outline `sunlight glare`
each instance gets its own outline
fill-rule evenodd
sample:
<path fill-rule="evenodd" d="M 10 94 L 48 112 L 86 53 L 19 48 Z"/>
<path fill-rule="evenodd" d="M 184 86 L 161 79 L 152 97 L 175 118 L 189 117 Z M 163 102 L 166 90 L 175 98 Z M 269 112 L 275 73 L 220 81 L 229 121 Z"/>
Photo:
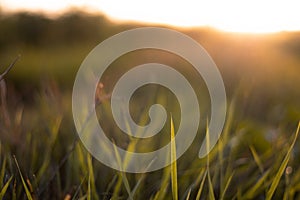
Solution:
<path fill-rule="evenodd" d="M 268 0 L 262 1 L 257 0 L 247 1 L 232 0 L 222 1 L 213 0 L 207 1 L 203 1 L 187 0 L 183 1 L 173 0 L 166 0 L 162 1 L 158 0 L 147 1 L 135 0 L 120 1 L 114 0 L 68 0 L 64 1 L 56 0 L 49 1 L 49 0 L 40 1 L 32 0 L 23 1 L 15 0 L 2 0 L 2 7 L 13 10 L 23 9 L 36 11 L 55 12 L 63 10 L 73 6 L 80 7 L 96 11 L 100 11 L 112 18 L 118 20 L 132 21 L 154 23 L 165 24 L 188 27 L 193 26 L 208 26 L 227 31 L 236 32 L 264 33 L 268 32 L 287 31 L 300 30 L 300 12 L 298 12 L 298 4 L 296 0 L 276 0 L 272 1 Z"/>

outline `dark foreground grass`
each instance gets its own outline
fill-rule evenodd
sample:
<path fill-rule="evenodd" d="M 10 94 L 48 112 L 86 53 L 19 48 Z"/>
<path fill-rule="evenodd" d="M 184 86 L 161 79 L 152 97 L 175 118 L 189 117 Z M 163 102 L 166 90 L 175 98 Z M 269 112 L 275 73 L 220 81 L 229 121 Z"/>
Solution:
<path fill-rule="evenodd" d="M 142 174 L 132 174 L 115 171 L 101 164 L 88 153 L 79 140 L 73 125 L 70 109 L 70 93 L 62 93 L 54 82 L 48 82 L 40 92 L 35 94 L 33 106 L 27 106 L 9 96 L 11 106 L 5 108 L 9 114 L 9 122 L 5 123 L 4 116 L 1 116 L 1 146 L 0 197 L 4 199 L 255 199 L 295 199 L 300 198 L 299 194 L 300 188 L 299 151 L 297 137 L 299 130 L 299 124 L 279 124 L 275 127 L 262 126 L 254 121 L 236 119 L 239 96 L 230 104 L 226 123 L 222 136 L 217 145 L 208 157 L 200 160 L 197 156 L 199 143 L 195 142 L 188 150 L 175 164 L 154 172 Z M 144 146 L 141 150 L 138 144 L 144 144 L 132 138 L 128 138 L 125 145 L 121 140 L 115 142 L 124 148 L 133 151 L 147 151 Z M 169 123 L 163 134 L 166 140 L 174 136 L 174 132 Z M 108 100 L 104 100 L 100 106 L 99 112 L 104 115 L 105 107 L 109 105 Z M 158 146 L 163 145 L 157 140 L 147 141 L 148 145 Z M 199 135 L 205 131 L 205 126 L 199 128 Z M 175 132 L 178 121 L 175 116 L 174 122 Z M 115 124 L 110 124 L 111 132 L 115 129 Z M 159 93 L 157 97 L 162 98 L 164 93 Z M 173 146 L 173 156 L 176 151 Z M 14 98 L 18 99 L 16 94 Z"/>

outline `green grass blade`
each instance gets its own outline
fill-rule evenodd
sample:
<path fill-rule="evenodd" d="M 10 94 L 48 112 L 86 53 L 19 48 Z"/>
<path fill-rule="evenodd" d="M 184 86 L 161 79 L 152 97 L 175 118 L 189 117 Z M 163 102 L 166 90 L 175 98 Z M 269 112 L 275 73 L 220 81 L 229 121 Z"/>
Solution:
<path fill-rule="evenodd" d="M 182 198 L 179 197 L 179 199 L 185 199 L 190 191 L 191 189 L 191 192 L 196 189 L 196 192 L 199 186 L 201 181 L 203 178 L 204 174 L 206 171 L 206 169 L 204 168 L 200 168 L 200 170 L 197 169 L 187 170 L 182 174 L 182 177 L 190 177 L 188 176 L 192 175 L 193 178 L 191 179 L 193 180 L 192 183 L 188 180 L 184 178 L 182 178 L 178 179 L 178 183 L 179 187 L 184 185 L 185 186 L 183 187 L 188 186 L 183 194 Z M 195 177 L 193 176 L 196 172 L 198 174 L 197 177 Z"/>
<path fill-rule="evenodd" d="M 210 165 L 209 167 L 210 161 L 209 151 L 210 149 L 210 136 L 208 124 L 208 120 L 207 122 L 206 129 L 206 138 L 207 142 L 206 143 L 206 152 L 208 152 L 207 157 L 207 170 L 208 176 L 207 174 L 208 182 L 209 194 L 209 198 L 210 200 L 214 200 L 215 199 L 213 185 L 211 180 L 210 171 Z"/>
<path fill-rule="evenodd" d="M 130 140 L 130 142 L 127 147 L 126 151 L 127 151 L 124 157 L 122 165 L 122 168 L 125 170 L 128 166 L 131 161 L 132 158 L 130 153 L 127 152 L 134 152 L 136 147 L 137 141 L 138 140 Z M 127 119 L 124 119 L 126 127 L 127 132 L 128 134 L 131 133 L 132 135 L 132 131 L 130 127 L 129 123 Z"/>
<path fill-rule="evenodd" d="M 235 110 L 235 96 L 228 107 L 227 117 L 222 133 L 218 141 L 217 148 L 218 146 L 218 158 L 219 162 L 220 180 L 220 194 L 223 194 L 224 192 L 225 187 L 224 174 L 224 149 L 226 145 L 227 145 L 230 138 L 229 136 L 231 127 L 232 126 L 233 118 Z"/>
<path fill-rule="evenodd" d="M 171 161 L 175 161 L 171 163 L 171 179 L 172 191 L 172 195 L 174 200 L 178 200 L 178 194 L 177 171 L 176 153 L 176 148 L 175 137 L 174 126 L 172 116 L 171 119 Z"/>
<path fill-rule="evenodd" d="M 237 190 L 236 199 L 238 200 L 242 200 L 243 199 L 242 196 L 242 191 L 241 187 L 238 187 Z M 235 199 L 235 198 L 234 197 L 234 199 Z"/>
<path fill-rule="evenodd" d="M 133 200 L 133 197 L 131 191 L 130 185 L 125 173 L 123 172 L 121 172 L 122 180 L 126 190 L 129 196 L 128 199 Z"/>
<path fill-rule="evenodd" d="M 200 200 L 200 199 L 203 189 L 207 174 L 207 171 L 206 171 L 202 178 L 202 180 L 199 187 L 196 198 L 196 200 Z"/>
<path fill-rule="evenodd" d="M 266 180 L 270 172 L 271 171 L 267 171 L 256 183 L 255 185 L 254 185 L 245 193 L 244 198 L 247 199 L 251 199 L 255 198 L 255 197 L 259 191 L 259 190 L 263 184 Z"/>
<path fill-rule="evenodd" d="M 112 199 L 118 199 L 119 193 L 121 189 L 122 181 L 122 177 L 120 173 L 119 172 L 118 177 L 116 184 L 115 184 L 112 196 Z"/>
<path fill-rule="evenodd" d="M 153 199 L 153 200 L 157 200 L 166 199 L 166 196 L 168 189 L 170 183 L 169 182 L 171 174 L 171 165 L 169 165 L 165 167 L 163 171 L 163 175 L 162 177 L 160 189 L 158 191 L 155 195 Z M 169 156 L 166 156 L 166 162 L 168 162 L 170 158 Z"/>
<path fill-rule="evenodd" d="M 51 158 L 54 144 L 58 137 L 60 126 L 61 128 L 62 117 L 60 116 L 56 118 L 55 121 L 50 123 L 50 137 L 47 144 L 45 148 L 45 153 L 43 157 L 44 160 L 42 165 L 39 169 L 37 173 L 37 180 L 38 182 L 41 180 L 45 173 L 51 163 Z"/>
<path fill-rule="evenodd" d="M 137 190 L 140 185 L 145 177 L 145 174 L 142 174 L 135 186 L 131 192 L 131 195 L 130 196 L 134 197 Z"/>
<path fill-rule="evenodd" d="M 114 151 L 117 162 L 121 169 L 120 175 L 121 177 L 121 179 L 129 196 L 128 198 L 131 199 L 133 199 L 133 197 L 131 193 L 130 185 L 125 173 L 122 171 L 124 168 L 124 164 L 123 164 L 120 156 L 117 149 L 115 142 L 112 143 L 114 143 L 113 147 L 114 145 Z"/>
<path fill-rule="evenodd" d="M 209 194 L 209 199 L 211 200 L 215 200 L 214 191 L 213 186 L 210 175 L 209 170 L 208 172 L 208 180 Z"/>
<path fill-rule="evenodd" d="M 0 176 L 0 188 L 4 187 L 3 186 L 3 182 L 2 182 L 4 179 L 5 174 L 6 162 L 6 157 L 4 157 L 1 169 Z"/>
<path fill-rule="evenodd" d="M 17 200 L 16 187 L 17 187 L 16 184 L 16 179 L 14 179 L 13 187 L 12 194 L 12 200 Z"/>
<path fill-rule="evenodd" d="M 91 179 L 89 175 L 88 183 L 88 187 L 87 196 L 87 200 L 91 200 Z"/>
<path fill-rule="evenodd" d="M 269 190 L 268 191 L 266 196 L 266 200 L 271 200 L 273 196 L 281 178 L 285 170 L 287 165 L 293 148 L 296 142 L 299 132 L 300 127 L 300 123 L 299 121 L 298 125 L 294 139 L 290 147 L 289 148 L 287 153 L 280 167 L 273 180 Z"/>
<path fill-rule="evenodd" d="M 161 185 L 159 190 L 155 195 L 154 199 L 152 200 L 156 200 L 165 199 L 165 197 L 169 183 L 169 181 L 171 173 L 170 166 L 166 166 L 168 167 L 165 167 L 164 171 Z"/>
<path fill-rule="evenodd" d="M 230 176 L 227 181 L 224 189 L 221 195 L 221 198 L 219 199 L 224 199 L 226 192 L 227 191 L 230 184 L 232 180 L 233 176 L 235 172 L 233 172 Z"/>
<path fill-rule="evenodd" d="M 254 147 L 252 146 L 250 146 L 250 149 L 256 163 L 259 168 L 260 172 L 263 173 L 264 172 L 264 168 L 260 158 L 259 157 Z"/>
<path fill-rule="evenodd" d="M 99 198 L 96 190 L 95 179 L 93 169 L 92 161 L 92 157 L 89 153 L 87 156 L 87 160 L 88 170 L 90 180 L 89 181 L 91 189 L 91 194 L 93 198 L 93 199 L 98 200 Z"/>
<path fill-rule="evenodd" d="M 136 184 L 134 188 L 131 192 L 131 196 L 134 197 L 137 190 L 140 185 L 144 179 L 146 175 L 144 172 L 142 175 L 141 173 L 141 176 Z M 147 170 L 148 170 L 150 166 L 151 166 L 153 162 L 152 162 L 148 165 Z"/>
<path fill-rule="evenodd" d="M 18 164 L 17 160 L 15 156 L 13 156 L 17 167 L 18 171 L 20 175 L 21 179 L 25 192 L 28 199 L 29 200 L 33 200 L 32 196 L 30 192 L 24 179 Z"/>
<path fill-rule="evenodd" d="M 83 153 L 83 148 L 80 143 L 77 143 L 75 149 L 76 160 L 77 160 L 79 164 L 82 169 L 83 172 L 88 172 L 88 167 L 86 158 L 88 155 L 88 153 L 84 152 Z"/>
<path fill-rule="evenodd" d="M 78 199 L 77 195 L 78 195 L 84 182 L 86 178 L 86 175 L 82 180 L 80 184 L 77 188 L 72 198 L 72 200 Z"/>
<path fill-rule="evenodd" d="M 4 199 L 3 198 L 6 192 L 11 181 L 13 177 L 12 175 L 10 178 L 6 183 L 1 190 L 0 195 L 0 199 Z"/>
<path fill-rule="evenodd" d="M 118 176 L 119 175 L 115 174 L 110 182 L 109 182 L 105 191 L 111 191 L 114 186 L 114 185 L 116 182 L 118 178 Z"/>

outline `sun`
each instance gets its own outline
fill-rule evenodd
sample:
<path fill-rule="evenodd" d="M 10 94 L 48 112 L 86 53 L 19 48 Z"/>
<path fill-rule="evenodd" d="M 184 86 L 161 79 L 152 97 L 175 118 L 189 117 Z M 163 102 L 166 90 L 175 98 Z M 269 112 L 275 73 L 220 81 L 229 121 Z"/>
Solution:
<path fill-rule="evenodd" d="M 187 0 L 183 1 L 175 0 L 153 0 L 149 1 L 133 0 L 122 1 L 112 0 L 68 0 L 64 1 L 58 0 L 46 0 L 42 1 L 30 0 L 25 1 L 15 0 L 2 0 L 2 9 L 19 10 L 43 11 L 49 13 L 59 12 L 73 6 L 84 8 L 96 12 L 102 12 L 113 19 L 118 20 L 165 24 L 176 26 L 190 27 L 197 26 L 207 26 L 216 28 L 224 31 L 254 33 L 265 33 L 283 31 L 296 31 L 300 30 L 300 12 L 298 12 L 298 4 L 296 0 L 278 0 L 274 1 L 266 0 L 262 1 L 256 0 L 249 1 L 229 0 L 223 1 L 211 0 L 207 1 Z"/>
<path fill-rule="evenodd" d="M 209 26 L 227 31 L 240 32 L 251 32 L 258 33 L 284 31 L 300 30 L 300 25 L 299 21 L 300 17 L 300 13 L 297 9 L 298 7 L 296 1 L 286 0 L 288 1 L 261 1 L 257 0 L 247 1 L 232 0 L 220 1 L 213 0 L 207 1 L 190 1 L 192 0 L 178 1 L 167 0 L 161 1 L 157 0 L 147 1 L 131 0 L 129 6 L 127 1 L 118 1 L 112 0 L 110 1 L 106 1 L 101 4 L 103 10 L 111 16 L 117 19 L 127 20 L 141 21 L 168 24 L 182 26 Z"/>

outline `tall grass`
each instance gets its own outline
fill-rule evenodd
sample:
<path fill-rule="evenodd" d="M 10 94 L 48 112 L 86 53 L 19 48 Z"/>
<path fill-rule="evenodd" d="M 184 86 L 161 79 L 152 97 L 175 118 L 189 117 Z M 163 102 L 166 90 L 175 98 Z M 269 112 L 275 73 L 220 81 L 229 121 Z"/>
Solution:
<path fill-rule="evenodd" d="M 170 130 L 171 134 L 171 138 L 170 138 L 172 142 L 171 143 L 171 162 L 172 160 L 171 167 L 171 177 L 172 195 L 174 200 L 178 200 L 178 191 L 177 174 L 177 170 L 176 151 L 176 147 L 175 134 L 173 120 L 171 116 L 171 126 Z M 174 160 L 176 161 L 173 161 Z"/>
<path fill-rule="evenodd" d="M 149 199 L 157 200 L 164 199 L 273 199 L 294 199 L 299 198 L 300 188 L 299 152 L 298 145 L 299 123 L 295 134 L 289 130 L 295 130 L 295 124 L 291 122 L 287 125 L 279 124 L 276 131 L 253 121 L 240 120 L 238 98 L 230 104 L 226 123 L 220 139 L 210 154 L 205 159 L 198 159 L 197 154 L 202 137 L 206 129 L 206 136 L 209 142 L 209 133 L 207 128 L 202 125 L 194 142 L 187 152 L 177 160 L 163 169 L 152 172 L 140 174 L 134 174 L 116 171 L 105 166 L 93 158 L 86 150 L 78 139 L 73 125 L 68 100 L 71 94 L 60 92 L 54 84 L 46 83 L 44 88 L 36 95 L 34 108 L 21 111 L 22 105 L 8 106 L 12 123 L 11 127 L 5 127 L 4 121 L 1 119 L 0 166 L 0 197 L 4 199 Z M 152 145 L 160 147 L 173 140 L 180 122 L 176 117 L 170 117 L 169 127 L 162 129 L 161 136 L 145 142 L 131 138 L 127 138 L 127 145 L 122 144 L 128 151 L 150 150 Z M 102 118 L 109 118 L 110 114 L 107 110 L 107 101 L 99 105 Z M 147 124 L 147 110 L 138 112 L 139 123 Z M 119 165 L 125 168 L 131 161 L 130 155 L 126 155 L 124 160 L 119 159 Z M 172 142 L 170 156 L 172 161 L 176 156 L 176 143 Z M 164 97 L 165 93 L 159 93 L 155 96 L 162 102 L 168 104 L 168 97 Z M 105 123 L 105 127 L 114 134 L 116 129 L 115 124 Z M 269 139 L 270 130 L 277 137 Z M 119 158 L 115 149 L 110 152 Z M 118 146 L 120 141 L 117 137 L 115 142 Z M 15 120 L 15 116 L 20 116 Z M 291 142 L 289 138 L 294 138 Z"/>

